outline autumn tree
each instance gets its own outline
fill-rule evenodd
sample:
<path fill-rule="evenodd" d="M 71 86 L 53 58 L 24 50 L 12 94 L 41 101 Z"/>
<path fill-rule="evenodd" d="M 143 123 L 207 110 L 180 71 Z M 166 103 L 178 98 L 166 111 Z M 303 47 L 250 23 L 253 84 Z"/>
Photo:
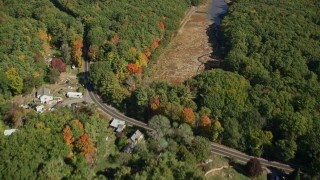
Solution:
<path fill-rule="evenodd" d="M 128 66 L 128 70 L 129 74 L 137 74 L 141 75 L 142 73 L 142 69 L 140 64 L 138 63 L 132 64 L 134 63 L 129 63 Z"/>
<path fill-rule="evenodd" d="M 256 177 L 262 174 L 262 167 L 260 161 L 256 158 L 252 158 L 247 162 L 246 166 L 247 172 L 250 177 Z"/>
<path fill-rule="evenodd" d="M 209 117 L 207 116 L 209 115 L 203 114 L 205 115 L 201 115 L 200 120 L 200 126 L 203 127 L 210 127 L 211 123 L 211 121 Z"/>
<path fill-rule="evenodd" d="M 93 155 L 96 150 L 93 144 L 89 134 L 85 133 L 84 134 L 80 136 L 78 140 L 76 145 L 77 149 L 79 149 L 82 154 L 87 158 L 92 158 Z"/>
<path fill-rule="evenodd" d="M 160 108 L 160 97 L 161 96 L 157 95 L 153 97 L 150 102 L 150 108 L 154 111 L 155 111 Z"/>
<path fill-rule="evenodd" d="M 70 147 L 72 148 L 73 147 L 73 143 L 75 140 L 74 135 L 69 125 L 66 125 L 62 132 L 64 142 Z"/>
<path fill-rule="evenodd" d="M 188 107 L 184 108 L 183 107 L 182 114 L 182 118 L 185 123 L 189 124 L 193 124 L 195 120 L 195 115 L 192 108 L 186 108 Z"/>
<path fill-rule="evenodd" d="M 82 60 L 83 62 L 82 56 L 82 52 L 83 44 L 82 40 L 78 39 L 74 41 L 73 40 L 72 47 L 72 55 L 73 61 L 74 61 L 76 66 L 80 68 L 82 67 Z"/>
<path fill-rule="evenodd" d="M 51 35 L 48 34 L 48 33 L 41 29 L 38 30 L 38 34 L 39 38 L 44 42 L 42 44 L 44 52 L 41 52 L 42 56 L 44 56 L 44 57 L 48 54 L 50 53 L 50 47 Z"/>
<path fill-rule="evenodd" d="M 66 66 L 62 60 L 63 59 L 57 58 L 52 58 L 51 65 L 54 69 L 57 69 L 60 73 L 62 72 L 66 72 Z"/>
<path fill-rule="evenodd" d="M 161 30 L 164 30 L 165 28 L 165 26 L 163 22 L 160 21 L 159 20 L 158 25 Z"/>

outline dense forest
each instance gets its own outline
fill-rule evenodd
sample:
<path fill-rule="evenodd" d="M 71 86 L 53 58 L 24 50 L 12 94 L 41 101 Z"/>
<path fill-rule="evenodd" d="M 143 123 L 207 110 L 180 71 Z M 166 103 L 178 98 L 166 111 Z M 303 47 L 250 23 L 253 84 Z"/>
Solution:
<path fill-rule="evenodd" d="M 53 56 L 62 56 L 65 62 L 70 64 L 71 60 L 75 62 L 77 55 L 77 47 L 73 46 L 77 41 L 82 40 L 83 26 L 78 18 L 72 17 L 56 8 L 49 0 L 35 1 L 28 1 L 28 2 L 17 0 L 0 0 L 0 38 L 1 42 L 0 49 L 0 100 L 4 98 L 8 99 L 13 95 L 17 95 L 23 93 L 30 93 L 34 87 L 37 87 L 46 82 L 51 82 L 50 78 L 58 73 L 55 70 L 47 66 L 49 58 Z"/>
<path fill-rule="evenodd" d="M 53 0 L 29 1 L 27 4 L 19 0 L 0 0 L 0 85 L 1 119 L 7 125 L 23 124 L 18 132 L 9 137 L 1 137 L 0 156 L 4 163 L 0 163 L 1 177 L 5 179 L 28 174 L 32 178 L 36 176 L 59 178 L 94 177 L 103 177 L 148 179 L 150 175 L 171 179 L 202 178 L 202 173 L 194 164 L 205 159 L 209 149 L 206 139 L 224 144 L 256 156 L 302 165 L 304 171 L 315 178 L 320 176 L 320 86 L 319 82 L 320 70 L 320 34 L 319 1 L 313 0 L 278 1 L 274 0 L 239 0 L 232 3 L 219 28 L 219 49 L 225 54 L 222 69 L 208 70 L 180 84 L 169 84 L 165 82 L 150 82 L 148 74 L 152 73 L 147 66 L 158 56 L 174 35 L 184 14 L 190 6 L 198 4 L 198 0 L 164 0 L 160 2 L 148 0 L 138 1 Z M 66 64 L 74 64 L 81 68 L 84 57 L 91 61 L 90 81 L 104 101 L 111 104 L 128 115 L 144 122 L 157 129 L 156 133 L 146 133 L 148 138 L 145 144 L 138 145 L 133 154 L 118 152 L 125 143 L 125 136 L 107 141 L 99 139 L 116 135 L 100 125 L 109 123 L 90 108 L 73 111 L 66 109 L 57 112 L 38 115 L 15 107 L 6 107 L 4 100 L 14 95 L 31 92 L 33 88 L 49 81 L 57 72 L 48 66 L 46 60 L 53 56 L 61 57 Z M 60 171 L 51 172 L 52 167 Z M 29 154 L 24 149 L 31 149 Z"/>
<path fill-rule="evenodd" d="M 286 161 L 294 160 L 302 162 L 313 173 L 319 175 L 320 160 L 319 151 L 320 141 L 319 130 L 320 118 L 319 114 L 320 100 L 320 86 L 319 82 L 320 74 L 320 20 L 319 15 L 320 1 L 255 1 L 246 0 L 234 3 L 230 8 L 222 23 L 221 28 L 224 38 L 224 45 L 228 52 L 225 58 L 225 69 L 239 74 L 248 80 L 251 86 L 248 95 L 249 104 L 245 104 L 251 110 L 244 113 L 239 123 L 245 123 L 243 129 L 254 131 L 260 129 L 272 132 L 273 138 L 269 148 L 264 148 L 264 155 Z M 248 150 L 255 154 L 259 147 L 254 147 L 252 143 L 260 145 L 256 133 L 251 132 L 252 136 L 257 138 L 246 138 L 254 149 L 249 149 L 238 143 L 236 147 Z"/>
<path fill-rule="evenodd" d="M 120 79 L 120 84 L 133 76 L 141 76 L 142 68 L 146 67 L 149 59 L 157 55 L 157 49 L 166 45 L 175 32 L 184 13 L 190 5 L 197 5 L 199 0 L 167 1 L 156 2 L 151 0 L 139 1 L 73 1 L 45 0 L 37 1 L 33 0 L 26 3 L 20 0 L 0 0 L 1 23 L 0 32 L 1 43 L 0 48 L 0 62 L 1 72 L 0 99 L 6 98 L 23 93 L 30 93 L 34 87 L 38 87 L 42 84 L 52 82 L 52 76 L 56 76 L 57 72 L 48 66 L 48 61 L 53 57 L 61 57 L 66 64 L 74 64 L 81 69 L 83 61 L 83 55 L 94 61 L 109 61 L 115 76 Z"/>

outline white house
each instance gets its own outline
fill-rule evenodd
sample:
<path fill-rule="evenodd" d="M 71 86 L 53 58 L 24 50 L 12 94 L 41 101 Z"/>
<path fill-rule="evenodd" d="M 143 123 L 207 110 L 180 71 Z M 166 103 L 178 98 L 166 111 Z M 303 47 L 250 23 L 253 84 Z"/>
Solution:
<path fill-rule="evenodd" d="M 70 98 L 82 98 L 83 96 L 84 95 L 80 92 L 67 92 L 66 96 Z"/>
<path fill-rule="evenodd" d="M 9 136 L 10 135 L 19 129 L 8 129 L 10 130 L 5 130 L 4 133 L 5 136 Z"/>
<path fill-rule="evenodd" d="M 42 103 L 47 103 L 52 100 L 53 100 L 53 96 L 50 95 L 50 89 L 47 88 L 43 88 L 37 91 L 37 97 L 40 101 Z"/>
<path fill-rule="evenodd" d="M 42 105 L 38 105 L 40 106 L 36 106 L 35 109 L 36 111 L 40 113 L 44 112 L 44 106 Z"/>
<path fill-rule="evenodd" d="M 116 132 L 122 132 L 126 126 L 125 123 L 125 121 L 123 121 L 113 118 L 112 122 L 111 122 L 110 126 L 116 128 Z"/>

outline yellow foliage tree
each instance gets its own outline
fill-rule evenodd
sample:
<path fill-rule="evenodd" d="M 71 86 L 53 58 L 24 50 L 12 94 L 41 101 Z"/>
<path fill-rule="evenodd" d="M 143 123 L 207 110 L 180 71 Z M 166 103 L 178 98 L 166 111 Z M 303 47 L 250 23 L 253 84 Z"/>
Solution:
<path fill-rule="evenodd" d="M 20 76 L 15 68 L 12 67 L 10 68 L 6 71 L 6 75 L 9 80 L 11 83 L 10 82 L 10 87 L 14 95 L 19 94 L 20 94 L 23 88 L 23 80 Z"/>
<path fill-rule="evenodd" d="M 50 54 L 50 46 L 51 36 L 43 30 L 41 29 L 38 30 L 38 34 L 39 38 L 43 41 L 43 50 L 45 51 L 41 52 L 42 57 L 43 56 L 47 56 L 45 55 Z"/>
<path fill-rule="evenodd" d="M 212 139 L 213 141 L 217 141 L 219 136 L 224 130 L 222 127 L 220 122 L 218 122 L 220 121 L 216 119 L 213 124 L 212 126 L 213 134 Z"/>

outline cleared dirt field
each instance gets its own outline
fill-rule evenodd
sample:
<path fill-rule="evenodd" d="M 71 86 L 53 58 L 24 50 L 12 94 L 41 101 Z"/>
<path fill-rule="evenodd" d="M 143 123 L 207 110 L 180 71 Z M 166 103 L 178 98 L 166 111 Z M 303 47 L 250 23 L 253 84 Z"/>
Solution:
<path fill-rule="evenodd" d="M 161 80 L 168 81 L 174 83 L 179 83 L 203 71 L 204 67 L 203 62 L 201 63 L 196 59 L 201 56 L 212 52 L 212 47 L 209 41 L 209 36 L 207 35 L 207 31 L 209 27 L 212 23 L 209 19 L 207 12 L 208 10 L 209 2 L 207 5 L 203 5 L 198 7 L 194 7 L 190 10 L 182 24 L 176 36 L 169 44 L 153 66 L 151 78 L 153 80 Z"/>

